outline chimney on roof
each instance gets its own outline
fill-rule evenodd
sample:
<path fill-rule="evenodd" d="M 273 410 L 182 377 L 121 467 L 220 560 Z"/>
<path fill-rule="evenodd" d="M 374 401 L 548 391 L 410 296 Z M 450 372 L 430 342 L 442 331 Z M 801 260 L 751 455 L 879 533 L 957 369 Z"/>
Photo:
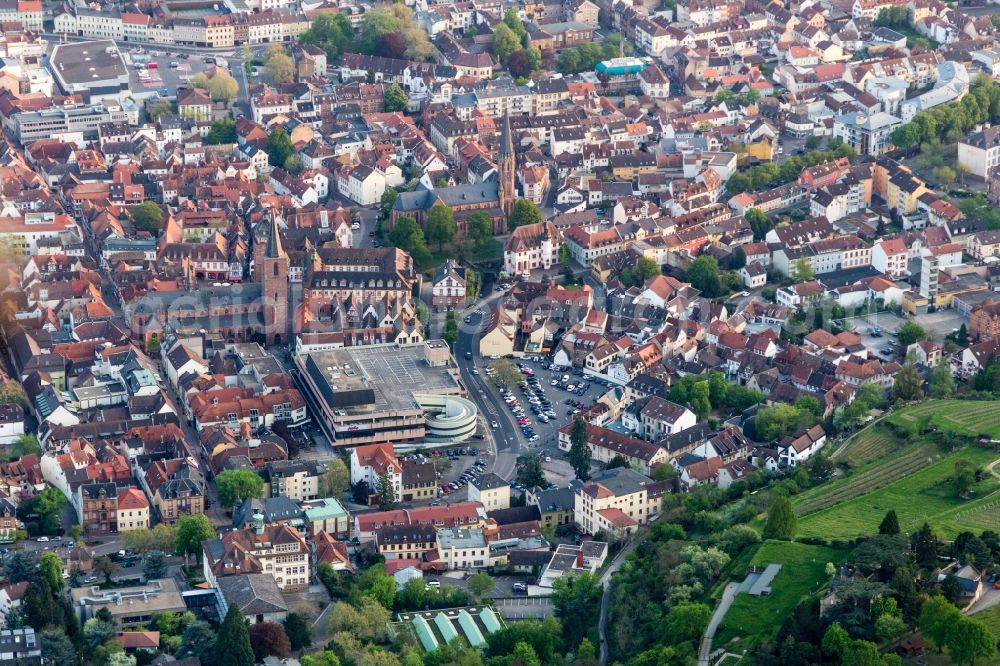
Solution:
<path fill-rule="evenodd" d="M 577 550 L 576 555 L 575 567 L 579 569 L 583 568 L 584 559 L 584 555 L 581 548 L 580 550 Z"/>

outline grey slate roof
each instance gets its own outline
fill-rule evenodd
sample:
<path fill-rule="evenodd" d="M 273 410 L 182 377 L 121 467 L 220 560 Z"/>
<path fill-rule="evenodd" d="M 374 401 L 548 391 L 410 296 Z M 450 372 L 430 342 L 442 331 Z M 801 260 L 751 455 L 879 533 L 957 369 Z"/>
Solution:
<path fill-rule="evenodd" d="M 227 576 L 221 576 L 217 578 L 217 586 L 223 597 L 226 605 L 233 603 L 237 605 L 244 616 L 273 613 L 281 613 L 289 611 L 275 580 L 271 575 L 260 573 L 252 573 Z"/>

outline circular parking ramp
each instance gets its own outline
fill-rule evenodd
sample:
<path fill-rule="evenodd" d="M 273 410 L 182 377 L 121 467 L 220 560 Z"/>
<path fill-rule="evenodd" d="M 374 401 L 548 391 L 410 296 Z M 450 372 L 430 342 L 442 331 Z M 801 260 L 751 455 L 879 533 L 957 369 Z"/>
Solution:
<path fill-rule="evenodd" d="M 471 401 L 462 397 L 422 394 L 415 394 L 414 396 L 425 413 L 426 428 L 425 437 L 426 442 L 441 443 L 457 443 L 466 440 L 476 432 L 477 427 L 478 407 Z"/>

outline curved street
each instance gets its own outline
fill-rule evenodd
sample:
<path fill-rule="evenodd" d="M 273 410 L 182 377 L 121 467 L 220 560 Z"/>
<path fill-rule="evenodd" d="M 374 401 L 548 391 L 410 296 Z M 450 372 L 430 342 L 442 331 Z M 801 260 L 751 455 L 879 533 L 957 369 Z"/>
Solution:
<path fill-rule="evenodd" d="M 466 324 L 463 318 L 459 320 L 459 339 L 456 344 L 455 357 L 461 372 L 463 382 L 468 389 L 470 398 L 477 404 L 488 426 L 486 435 L 492 439 L 496 455 L 493 472 L 507 480 L 514 477 L 517 457 L 520 453 L 522 439 L 520 430 L 492 382 L 488 381 L 485 374 L 473 374 L 473 370 L 483 371 L 485 367 L 478 352 L 478 343 L 482 330 L 488 319 L 486 314 L 497 300 L 503 297 L 503 292 L 497 292 L 469 307 L 464 314 L 470 318 L 470 323 Z M 491 426 L 493 422 L 499 425 L 495 428 Z M 467 358 L 468 353 L 472 358 Z"/>

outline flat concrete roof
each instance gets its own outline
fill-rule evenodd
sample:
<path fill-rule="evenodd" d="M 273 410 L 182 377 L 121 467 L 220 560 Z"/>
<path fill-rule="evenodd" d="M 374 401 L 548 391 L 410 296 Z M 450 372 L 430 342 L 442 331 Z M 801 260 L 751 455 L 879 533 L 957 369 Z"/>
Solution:
<path fill-rule="evenodd" d="M 422 345 L 398 347 L 361 347 L 309 353 L 305 354 L 304 365 L 331 408 L 353 414 L 394 410 L 419 409 L 414 393 L 443 394 L 459 394 L 462 388 L 448 367 L 429 365 L 425 359 L 425 352 Z"/>
<path fill-rule="evenodd" d="M 77 86 L 106 82 L 128 77 L 128 70 L 119 50 L 112 40 L 101 40 L 88 42 L 60 44 L 55 46 L 50 58 L 51 68 L 62 83 Z"/>

